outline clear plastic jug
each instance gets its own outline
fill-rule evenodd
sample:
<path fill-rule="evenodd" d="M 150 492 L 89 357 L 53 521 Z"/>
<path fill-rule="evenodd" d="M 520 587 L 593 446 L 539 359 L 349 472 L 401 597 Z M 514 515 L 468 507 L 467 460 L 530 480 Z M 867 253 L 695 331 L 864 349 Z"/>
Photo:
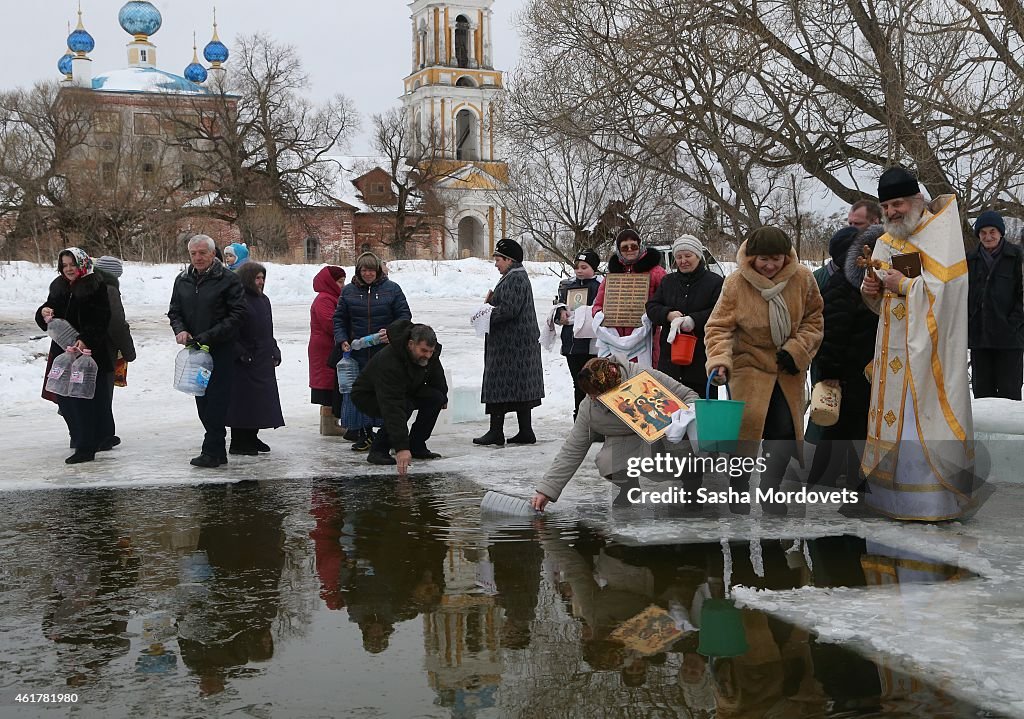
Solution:
<path fill-rule="evenodd" d="M 354 340 L 351 344 L 351 349 L 354 351 L 378 345 L 383 342 L 383 338 L 379 333 L 375 333 Z"/>
<path fill-rule="evenodd" d="M 340 394 L 349 394 L 359 374 L 359 367 L 355 360 L 350 356 L 350 352 L 344 352 L 342 359 L 336 364 L 339 389 Z"/>
<path fill-rule="evenodd" d="M 524 517 L 532 517 L 538 514 L 527 500 L 489 490 L 484 496 L 480 504 L 481 512 L 500 515 Z"/>
<path fill-rule="evenodd" d="M 95 395 L 97 380 L 98 368 L 91 351 L 86 348 L 71 366 L 70 371 L 69 389 L 68 396 L 81 399 L 92 399 Z"/>
<path fill-rule="evenodd" d="M 73 345 L 78 338 L 79 334 L 77 330 L 67 321 L 61 318 L 52 317 L 48 322 L 46 331 L 48 336 L 60 347 L 67 347 Z"/>
<path fill-rule="evenodd" d="M 212 374 L 214 366 L 213 360 L 206 345 L 185 347 L 178 354 L 175 361 L 174 386 L 178 391 L 195 396 L 204 396 Z"/>
<path fill-rule="evenodd" d="M 68 396 L 71 372 L 71 368 L 77 357 L 77 352 L 74 348 L 69 346 L 65 352 L 55 358 L 48 373 L 45 387 L 46 391 L 62 396 Z"/>

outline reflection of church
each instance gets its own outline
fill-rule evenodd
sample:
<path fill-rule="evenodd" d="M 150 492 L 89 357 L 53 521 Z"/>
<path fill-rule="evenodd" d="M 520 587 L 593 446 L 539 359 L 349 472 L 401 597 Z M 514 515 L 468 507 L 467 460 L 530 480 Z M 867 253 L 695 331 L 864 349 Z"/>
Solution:
<path fill-rule="evenodd" d="M 456 0 L 449 2 L 414 0 L 411 4 L 413 31 L 412 73 L 406 78 L 403 101 L 421 138 L 433 137 L 440 146 L 443 176 L 436 185 L 447 206 L 445 221 L 448 234 L 454 240 L 446 245 L 447 257 L 491 257 L 496 241 L 507 234 L 509 218 L 498 194 L 508 183 L 508 167 L 500 158 L 494 132 L 497 104 L 503 88 L 503 74 L 493 68 L 492 21 L 492 0 Z"/>
<path fill-rule="evenodd" d="M 424 614 L 425 667 L 431 688 L 437 693 L 439 705 L 449 708 L 453 717 L 474 717 L 480 710 L 495 707 L 503 668 L 500 640 L 502 611 L 491 593 L 494 589 L 492 564 L 488 561 L 486 548 L 452 540 L 448 545 L 444 566 L 444 595 L 435 611 Z"/>

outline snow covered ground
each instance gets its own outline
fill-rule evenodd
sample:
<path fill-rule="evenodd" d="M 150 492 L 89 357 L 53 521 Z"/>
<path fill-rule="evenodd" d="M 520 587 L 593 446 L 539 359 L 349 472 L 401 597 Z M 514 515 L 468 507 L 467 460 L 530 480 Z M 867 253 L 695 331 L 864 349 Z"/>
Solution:
<path fill-rule="evenodd" d="M 997 711 L 1024 718 L 1024 690 L 1018 676 L 1024 661 L 1024 538 L 1019 519 L 1024 513 L 1024 489 L 1019 468 L 1024 427 L 1024 406 L 1001 400 L 975 401 L 975 427 L 992 459 L 995 494 L 972 520 L 936 526 L 903 525 L 879 519 L 846 520 L 829 507 L 809 507 L 806 518 L 761 518 L 756 508 L 752 517 L 656 518 L 638 511 L 609 512 L 610 491 L 589 460 L 552 511 L 597 525 L 621 541 L 640 544 L 755 538 L 761 541 L 853 533 L 895 549 L 957 565 L 980 575 L 977 579 L 934 585 L 896 585 L 886 588 L 805 589 L 773 592 L 735 588 L 737 599 L 817 631 L 825 638 L 851 643 L 869 655 L 928 678 L 950 692 Z M 285 359 L 277 372 L 287 427 L 261 434 L 274 451 L 258 458 L 232 457 L 228 467 L 200 471 L 187 463 L 198 452 L 203 432 L 192 400 L 171 388 L 171 370 L 178 349 L 164 315 L 173 279 L 181 266 L 128 264 L 120 286 L 140 357 L 129 369 L 129 387 L 115 390 L 115 415 L 123 445 L 88 464 L 69 467 L 62 462 L 69 453 L 65 428 L 53 405 L 39 398 L 48 343 L 31 319 L 56 271 L 28 263 L 0 264 L 0 454 L 3 458 L 0 490 L 43 490 L 56 487 L 132 486 L 373 474 L 392 475 L 393 469 L 370 466 L 342 440 L 318 436 L 318 410 L 308 402 L 307 367 L 308 311 L 316 265 L 269 265 L 266 291 L 274 306 L 276 332 Z M 544 352 L 546 399 L 535 415 L 539 444 L 533 447 L 479 448 L 469 442 L 486 428 L 479 400 L 483 347 L 467 320 L 497 280 L 497 271 L 484 259 L 443 262 L 409 261 L 390 263 L 391 277 L 405 289 L 416 319 L 433 325 L 444 345 L 442 360 L 450 376 L 451 404 L 430 446 L 445 459 L 414 465 L 412 472 L 461 472 L 484 487 L 525 494 L 547 466 L 571 420 L 572 390 L 563 358 Z M 529 263 L 539 317 L 546 314 L 558 283 L 553 265 Z M 515 431 L 515 418 L 508 417 L 506 430 Z"/>

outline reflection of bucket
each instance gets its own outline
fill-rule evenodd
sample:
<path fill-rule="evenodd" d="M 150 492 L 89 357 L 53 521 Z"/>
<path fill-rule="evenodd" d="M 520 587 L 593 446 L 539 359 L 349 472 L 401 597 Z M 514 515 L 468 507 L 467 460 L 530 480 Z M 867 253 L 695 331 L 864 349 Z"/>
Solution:
<path fill-rule="evenodd" d="M 491 491 L 487 491 L 481 502 L 481 511 L 486 513 L 525 517 L 532 517 L 537 513 L 527 500 Z"/>
<path fill-rule="evenodd" d="M 731 453 L 736 451 L 745 402 L 731 400 L 731 394 L 726 383 L 725 387 L 730 400 L 694 399 L 699 451 L 706 452 L 720 452 Z M 709 375 L 706 388 L 706 396 L 710 397 L 712 380 Z"/>
<path fill-rule="evenodd" d="M 741 611 L 735 607 L 732 601 L 724 599 L 708 599 L 703 602 L 701 611 L 698 654 L 710 657 L 732 657 L 744 655 L 749 649 L 744 628 Z"/>
<path fill-rule="evenodd" d="M 673 342 L 671 348 L 671 360 L 673 364 L 684 366 L 690 365 L 693 359 L 696 342 L 696 338 L 693 334 L 685 333 L 678 333 Z"/>

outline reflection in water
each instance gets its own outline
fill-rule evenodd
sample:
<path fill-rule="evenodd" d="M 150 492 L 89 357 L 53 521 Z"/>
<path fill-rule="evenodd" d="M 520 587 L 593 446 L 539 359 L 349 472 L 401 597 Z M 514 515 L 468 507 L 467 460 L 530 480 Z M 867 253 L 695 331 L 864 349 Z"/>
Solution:
<path fill-rule="evenodd" d="M 255 483 L 245 483 L 228 488 L 223 486 L 204 487 L 198 545 L 188 564 L 189 579 L 196 585 L 178 612 L 178 642 L 184 664 L 199 677 L 201 693 L 209 695 L 224 691 L 227 677 L 244 675 L 239 669 L 251 662 L 266 662 L 274 656 L 274 646 L 271 625 L 278 611 L 279 598 L 278 584 L 284 562 L 282 522 L 284 513 L 260 494 L 265 487 Z"/>
<path fill-rule="evenodd" d="M 450 478 L 358 478 L 158 489 L 7 494 L 0 511 L 0 548 L 11 561 L 2 569 L 0 691 L 25 684 L 26 667 L 37 673 L 41 687 L 70 683 L 114 703 L 110 716 L 142 714 L 159 704 L 171 715 L 510 717 L 686 717 L 697 719 L 876 716 L 967 717 L 977 712 L 938 687 L 835 645 L 819 644 L 809 633 L 763 613 L 733 606 L 725 597 L 731 585 L 765 588 L 892 585 L 909 623 L 934 601 L 926 583 L 970 578 L 963 571 L 853 537 L 629 547 L 610 543 L 591 530 L 541 521 L 517 527 L 480 524 L 479 493 Z"/>

